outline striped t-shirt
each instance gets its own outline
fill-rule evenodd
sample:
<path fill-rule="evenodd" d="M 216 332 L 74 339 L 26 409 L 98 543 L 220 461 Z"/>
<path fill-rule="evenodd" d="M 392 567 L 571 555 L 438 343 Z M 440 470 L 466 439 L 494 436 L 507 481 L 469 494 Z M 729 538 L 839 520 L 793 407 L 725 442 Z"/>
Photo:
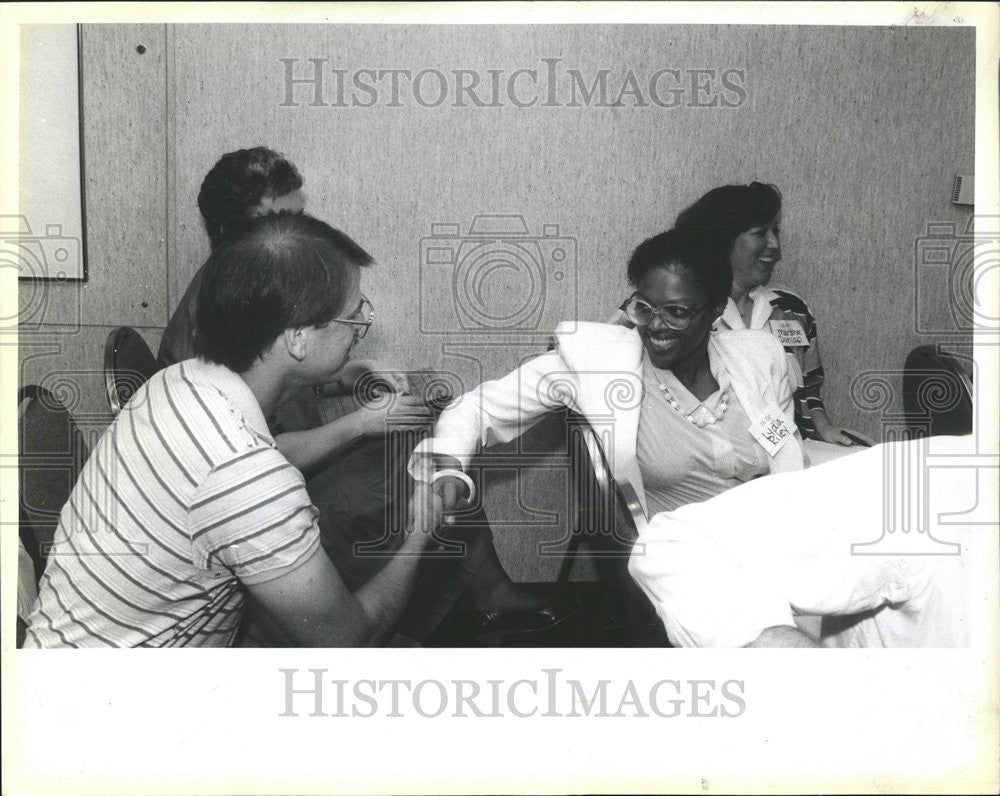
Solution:
<path fill-rule="evenodd" d="M 155 374 L 132 398 L 100 440 L 84 468 L 63 511 L 29 625 L 25 647 L 227 646 L 232 643 L 244 610 L 244 585 L 269 581 L 304 563 L 319 545 L 317 512 L 309 500 L 302 475 L 275 448 L 260 407 L 246 383 L 229 368 L 189 359 Z"/>

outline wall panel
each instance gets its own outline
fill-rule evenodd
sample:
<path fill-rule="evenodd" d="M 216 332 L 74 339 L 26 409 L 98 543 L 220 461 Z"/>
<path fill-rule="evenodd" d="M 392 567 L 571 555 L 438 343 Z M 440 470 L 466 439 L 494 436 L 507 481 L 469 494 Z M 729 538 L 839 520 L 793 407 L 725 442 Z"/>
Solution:
<path fill-rule="evenodd" d="M 263 143 L 284 152 L 303 172 L 310 211 L 350 233 L 377 258 L 364 286 L 377 305 L 377 323 L 358 354 L 383 356 L 401 365 L 444 367 L 464 386 L 501 374 L 544 346 L 548 330 L 563 317 L 603 320 L 625 296 L 624 263 L 637 242 L 670 225 L 678 212 L 713 185 L 757 179 L 777 183 L 785 195 L 784 258 L 775 278 L 802 291 L 818 314 L 828 378 L 824 393 L 835 419 L 878 436 L 878 416 L 853 404 L 850 383 L 867 370 L 899 368 L 909 348 L 947 336 L 962 344 L 948 295 L 948 269 L 919 270 L 917 243 L 930 221 L 965 226 L 971 213 L 948 202 L 952 178 L 973 171 L 973 29 L 678 26 L 294 26 L 90 26 L 83 37 L 90 282 L 80 290 L 53 285 L 47 295 L 48 323 L 94 325 L 80 340 L 62 348 L 98 368 L 94 346 L 109 324 L 128 323 L 150 332 L 164 324 L 209 248 L 195 201 L 202 178 L 223 152 Z M 460 328 L 454 304 L 471 301 L 467 286 L 427 261 L 428 245 L 445 245 L 461 256 L 471 251 L 470 223 L 483 213 L 521 216 L 536 242 L 534 266 L 504 271 L 484 286 L 484 306 L 495 310 L 492 322 Z M 520 579 L 552 577 L 556 562 L 539 559 L 523 539 L 553 532 L 524 512 L 521 530 L 498 533 L 505 562 Z M 437 70 L 450 82 L 446 102 L 419 104 L 406 84 L 394 103 L 387 79 L 364 78 L 363 70 Z M 605 69 L 612 100 L 632 73 L 645 106 L 627 93 L 618 108 L 593 100 L 570 106 L 571 69 L 589 86 Z M 658 107 L 650 101 L 649 79 L 662 69 L 679 70 L 677 107 Z M 533 273 L 544 280 L 525 333 L 505 328 Z M 534 509 L 559 489 L 552 474 L 532 473 L 522 487 L 522 504 Z M 311 86 L 296 85 L 289 104 L 284 61 L 290 58 L 295 76 L 308 76 L 315 58 L 326 71 L 318 105 Z M 497 520 L 519 505 L 513 477 L 498 475 L 490 491 Z M 333 69 L 378 85 L 376 100 L 359 89 L 338 108 Z M 455 69 L 477 77 L 487 108 L 457 101 Z M 537 70 L 542 88 L 533 94 L 523 72 L 516 83 L 521 98 L 537 98 L 530 108 L 513 105 L 504 83 L 519 69 Z M 557 71 L 557 102 L 545 93 L 546 58 Z M 544 226 L 572 257 L 559 266 Z M 487 89 L 494 74 L 501 76 L 499 103 Z M 720 76 L 727 70 L 739 89 L 724 90 Z M 457 224 L 457 230 L 433 236 L 437 224 Z"/>
<path fill-rule="evenodd" d="M 624 262 L 637 242 L 669 225 L 680 210 L 713 185 L 759 179 L 779 184 L 786 198 L 784 256 L 777 278 L 801 290 L 820 319 L 828 381 L 825 395 L 835 419 L 877 436 L 878 416 L 858 409 L 850 399 L 850 382 L 865 370 L 900 367 L 907 349 L 928 339 L 915 333 L 914 245 L 928 221 L 965 222 L 969 214 L 948 204 L 952 177 L 973 169 L 973 32 L 967 29 L 675 26 L 538 26 L 395 26 L 290 27 L 183 26 L 172 29 L 175 85 L 177 256 L 169 274 L 172 305 L 208 250 L 194 201 L 202 177 L 221 152 L 262 142 L 286 153 L 303 171 L 311 211 L 354 235 L 378 260 L 364 287 L 378 305 L 378 324 L 364 344 L 368 352 L 384 352 L 403 365 L 431 364 L 455 371 L 463 382 L 499 375 L 545 342 L 494 329 L 429 335 L 456 292 L 421 260 L 421 243 L 441 221 L 459 225 L 461 239 L 475 216 L 486 213 L 520 214 L 535 235 L 548 223 L 576 243 L 575 293 L 550 285 L 538 332 L 573 314 L 588 320 L 604 319 L 625 295 Z M 637 106 L 633 95 L 620 107 L 545 105 L 544 89 L 533 107 L 517 108 L 505 96 L 499 107 L 456 106 L 454 92 L 439 107 L 422 107 L 403 88 L 394 107 L 387 79 L 361 78 L 379 87 L 372 107 L 351 106 L 350 90 L 339 108 L 332 70 L 407 69 L 412 77 L 423 70 L 472 70 L 486 86 L 494 69 L 507 78 L 517 69 L 547 70 L 545 59 L 556 59 L 565 93 L 570 69 L 578 69 L 588 84 L 605 68 L 613 94 L 632 69 L 641 87 L 657 69 L 679 69 L 687 82 L 693 70 L 714 70 L 715 99 L 737 100 L 737 107 L 696 107 L 712 100 L 687 84 L 678 107 Z M 555 571 L 516 544 L 504 551 L 526 577 L 542 577 Z M 295 77 L 313 76 L 313 59 L 323 59 L 324 88 L 295 84 L 288 104 L 285 64 L 291 58 Z M 736 68 L 744 95 L 720 90 L 719 75 Z M 517 504 L 512 479 L 494 490 L 506 506 Z M 511 301 L 519 286 L 496 284 L 493 301 Z M 539 495 L 555 487 L 536 481 Z M 436 300 L 421 302 L 421 287 Z M 371 93 L 354 91 L 361 104 Z"/>
<path fill-rule="evenodd" d="M 85 25 L 82 37 L 83 89 L 83 119 L 88 275 L 87 283 L 25 282 L 19 283 L 20 327 L 18 384 L 41 384 L 63 398 L 81 425 L 98 432 L 111 420 L 103 385 L 103 354 L 107 334 L 117 325 L 135 325 L 155 351 L 166 317 L 166 238 L 164 47 L 164 25 Z"/>

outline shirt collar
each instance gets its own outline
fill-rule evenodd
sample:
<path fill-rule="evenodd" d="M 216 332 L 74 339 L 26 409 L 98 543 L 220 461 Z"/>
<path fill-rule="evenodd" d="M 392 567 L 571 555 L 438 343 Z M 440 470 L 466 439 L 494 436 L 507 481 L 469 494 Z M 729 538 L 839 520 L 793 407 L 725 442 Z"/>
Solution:
<path fill-rule="evenodd" d="M 183 365 L 189 377 L 196 381 L 200 381 L 218 390 L 242 417 L 250 429 L 269 444 L 274 443 L 259 403 L 250 388 L 240 375 L 223 365 L 197 358 L 185 361 Z"/>
<path fill-rule="evenodd" d="M 771 302 L 778 297 L 776 292 L 768 286 L 758 286 L 749 291 L 748 295 L 753 303 L 753 309 L 751 315 L 751 328 L 763 328 L 771 313 Z M 733 299 L 729 298 L 725 309 L 720 317 L 721 323 L 728 329 L 739 330 L 748 328 L 739 312 Z"/>

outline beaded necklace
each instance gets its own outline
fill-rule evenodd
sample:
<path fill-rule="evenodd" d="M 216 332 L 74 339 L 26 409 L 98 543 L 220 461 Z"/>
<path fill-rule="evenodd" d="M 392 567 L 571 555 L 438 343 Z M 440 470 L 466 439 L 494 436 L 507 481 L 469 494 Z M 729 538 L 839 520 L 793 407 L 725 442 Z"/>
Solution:
<path fill-rule="evenodd" d="M 700 404 L 694 411 L 688 414 L 684 414 L 677 400 L 663 381 L 655 368 L 651 368 L 660 390 L 668 404 L 677 412 L 683 416 L 691 423 L 700 428 L 712 425 L 722 420 L 728 407 L 729 393 L 728 386 L 721 394 L 715 410 L 708 409 L 704 404 Z"/>

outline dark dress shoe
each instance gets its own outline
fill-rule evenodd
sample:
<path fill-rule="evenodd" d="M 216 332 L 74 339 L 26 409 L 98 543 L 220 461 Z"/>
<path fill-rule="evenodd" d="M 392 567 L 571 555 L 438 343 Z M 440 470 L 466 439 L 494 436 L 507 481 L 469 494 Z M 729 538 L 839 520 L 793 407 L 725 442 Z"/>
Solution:
<path fill-rule="evenodd" d="M 552 608 L 547 607 L 542 609 L 532 610 L 510 611 L 505 610 L 489 611 L 477 611 L 473 613 L 472 628 L 474 635 L 479 635 L 506 632 L 533 632 L 546 629 L 555 625 L 567 617 L 558 615 Z"/>
<path fill-rule="evenodd" d="M 533 610 L 512 610 L 478 611 L 473 613 L 472 633 L 477 637 L 493 637 L 509 634 L 535 633 L 548 630 L 582 611 L 582 603 L 574 603 L 563 606 L 548 606 Z"/>

